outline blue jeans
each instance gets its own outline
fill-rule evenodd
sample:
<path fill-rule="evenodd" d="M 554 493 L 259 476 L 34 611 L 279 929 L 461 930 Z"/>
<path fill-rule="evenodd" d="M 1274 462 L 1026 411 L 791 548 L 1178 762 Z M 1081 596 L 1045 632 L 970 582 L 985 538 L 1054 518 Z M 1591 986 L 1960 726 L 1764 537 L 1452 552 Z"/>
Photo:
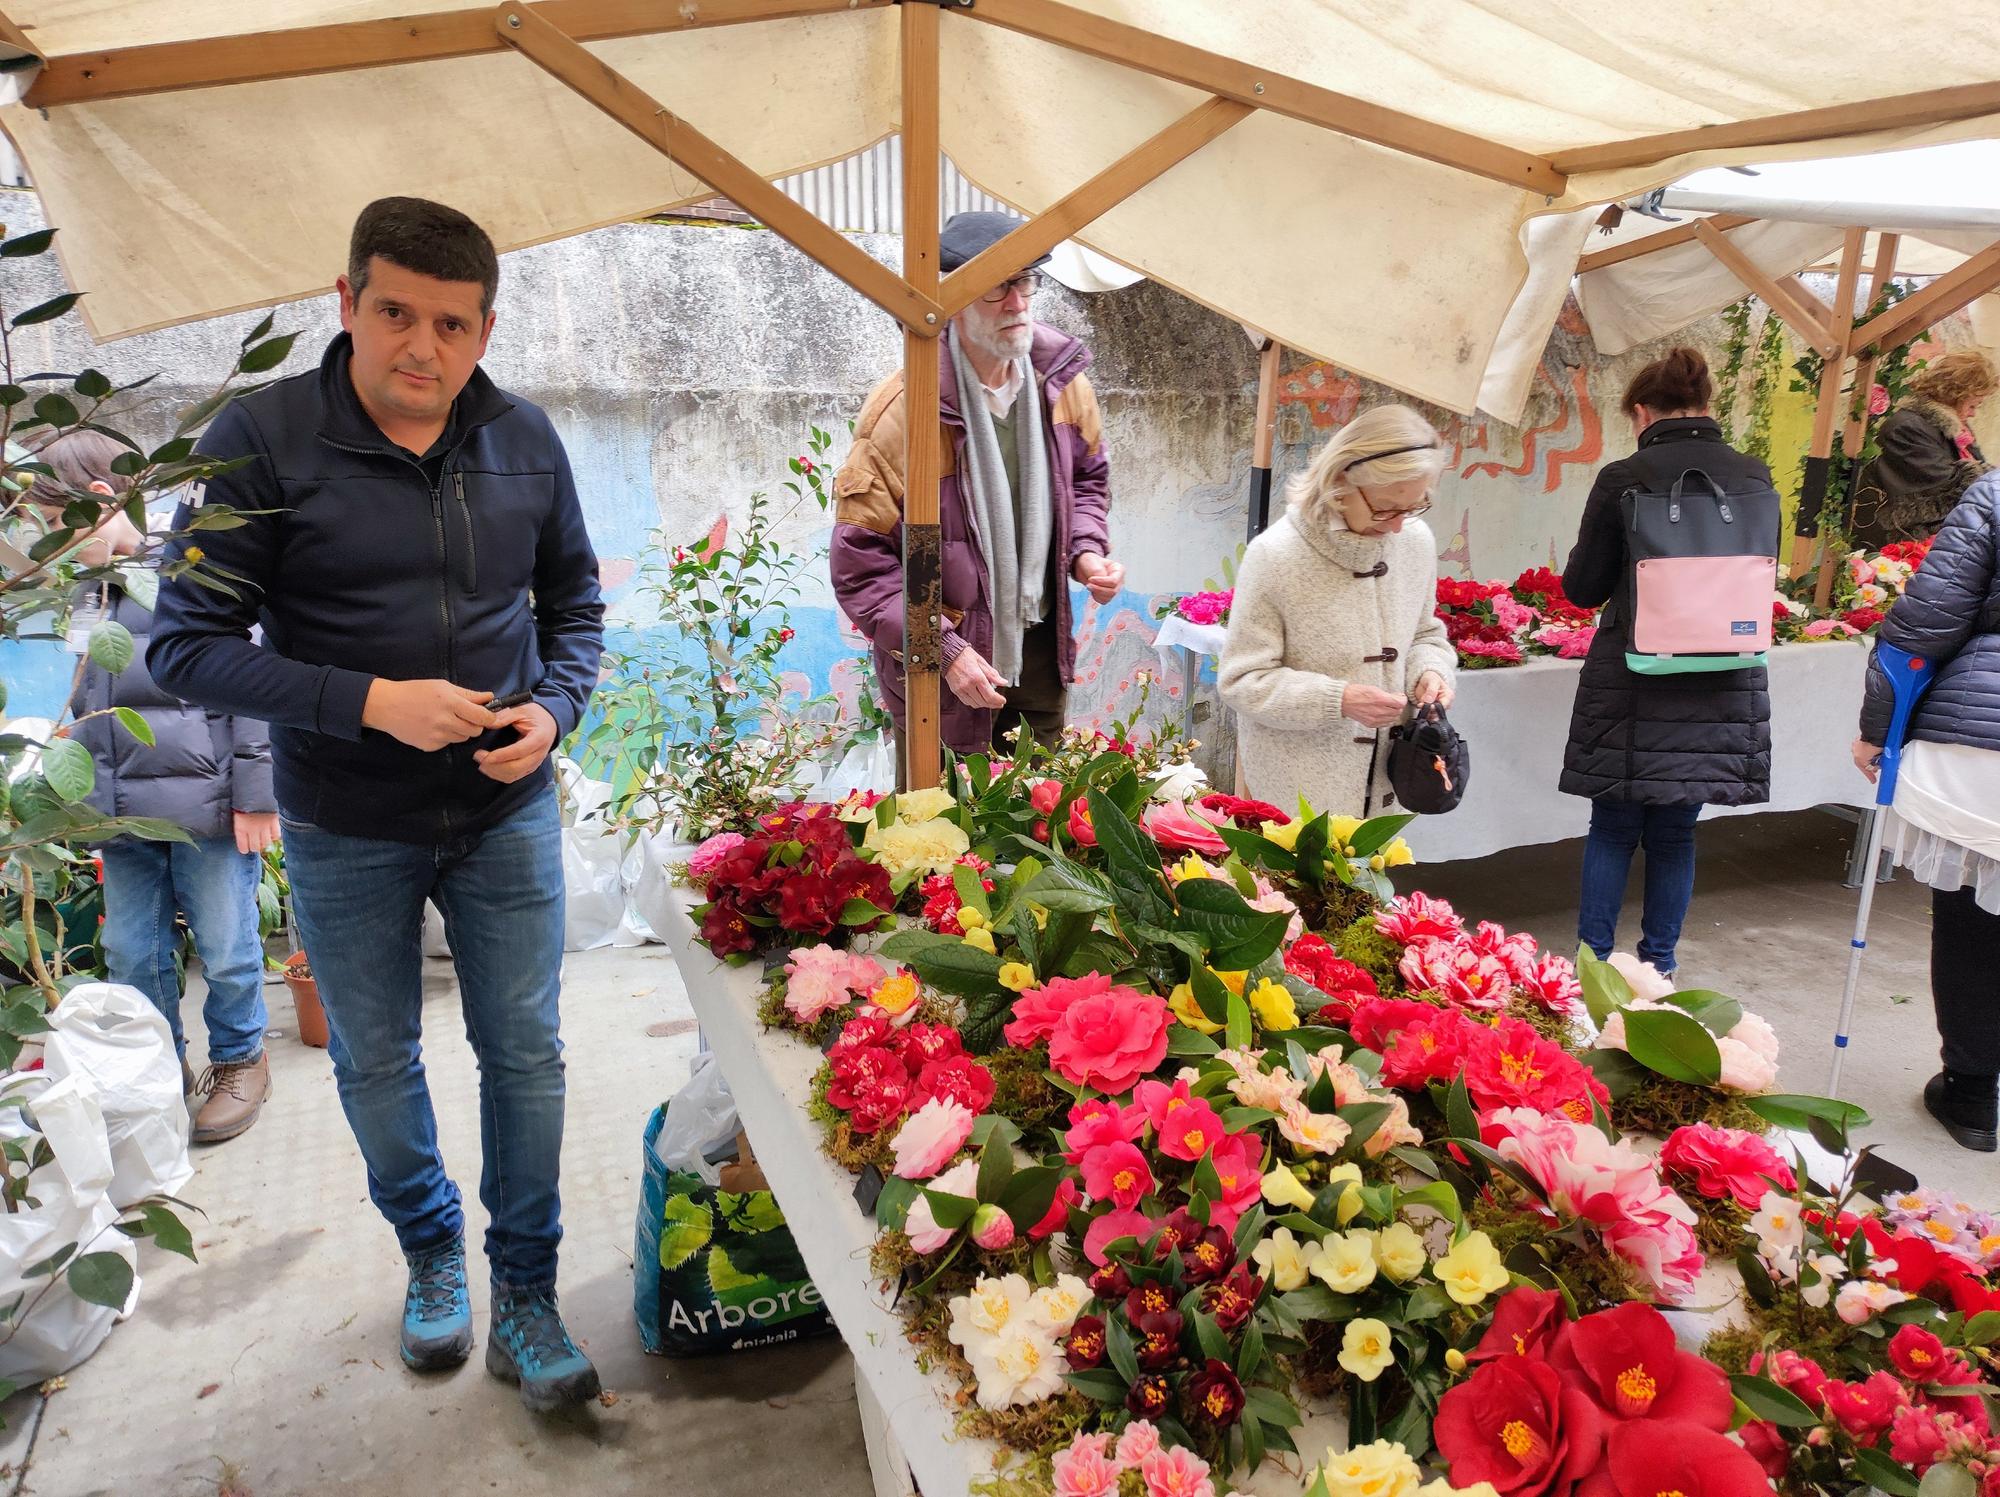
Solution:
<path fill-rule="evenodd" d="M 561 1228 L 558 1184 L 566 1089 L 557 1011 L 566 916 L 558 805 L 552 789 L 494 827 L 444 844 L 424 845 L 344 836 L 286 820 L 284 840 L 300 930 L 326 1014 L 339 1097 L 366 1164 L 371 1199 L 394 1227 L 405 1253 L 427 1252 L 465 1235 L 460 1192 L 445 1170 L 421 1055 L 423 914 L 426 898 L 442 911 L 459 981 L 466 1032 L 479 1066 L 483 1159 L 480 1196 L 489 1218 L 486 1250 L 495 1285 L 515 1289 L 554 1289 Z"/>
<path fill-rule="evenodd" d="M 262 1053 L 267 1019 L 257 899 L 261 859 L 238 851 L 232 839 L 203 839 L 189 844 L 121 838 L 102 846 L 105 915 L 102 940 L 110 980 L 140 989 L 167 1018 L 178 1054 L 185 1055 L 186 1043 L 179 1011 L 183 991 L 175 959 L 180 941 L 175 926 L 176 911 L 185 914 L 203 965 L 208 990 L 203 1009 L 212 1064 L 249 1060 Z"/>
<path fill-rule="evenodd" d="M 1599 799 L 1592 801 L 1590 825 L 1584 849 L 1578 932 L 1580 942 L 1604 960 L 1615 948 L 1616 931 L 1634 852 L 1643 845 L 1646 855 L 1639 959 L 1668 974 L 1675 969 L 1677 945 L 1693 889 L 1695 869 L 1695 828 L 1701 805 L 1645 805 L 1621 800 Z"/>

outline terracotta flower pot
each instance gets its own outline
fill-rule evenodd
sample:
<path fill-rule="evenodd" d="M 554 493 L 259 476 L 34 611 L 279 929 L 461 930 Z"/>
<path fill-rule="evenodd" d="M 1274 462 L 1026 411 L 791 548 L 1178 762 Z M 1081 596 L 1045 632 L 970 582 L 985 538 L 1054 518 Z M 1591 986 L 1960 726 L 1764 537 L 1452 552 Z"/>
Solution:
<path fill-rule="evenodd" d="M 330 1032 L 324 1011 L 319 1000 L 316 980 L 312 977 L 306 954 L 301 951 L 290 956 L 284 964 L 284 979 L 295 1003 L 298 1036 L 302 1043 L 312 1047 L 326 1049 L 330 1041 Z"/>

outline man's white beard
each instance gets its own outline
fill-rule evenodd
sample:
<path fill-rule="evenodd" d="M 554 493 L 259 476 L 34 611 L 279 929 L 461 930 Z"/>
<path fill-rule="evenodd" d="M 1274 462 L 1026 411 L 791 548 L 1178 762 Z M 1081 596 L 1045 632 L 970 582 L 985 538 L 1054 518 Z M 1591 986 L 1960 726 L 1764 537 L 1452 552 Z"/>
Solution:
<path fill-rule="evenodd" d="M 1032 321 L 1026 321 L 1018 326 L 1002 330 L 979 322 L 972 318 L 966 318 L 961 324 L 961 329 L 968 343 L 977 351 L 990 358 L 1000 360 L 1015 360 L 1028 354 L 1032 345 L 1033 327 Z"/>

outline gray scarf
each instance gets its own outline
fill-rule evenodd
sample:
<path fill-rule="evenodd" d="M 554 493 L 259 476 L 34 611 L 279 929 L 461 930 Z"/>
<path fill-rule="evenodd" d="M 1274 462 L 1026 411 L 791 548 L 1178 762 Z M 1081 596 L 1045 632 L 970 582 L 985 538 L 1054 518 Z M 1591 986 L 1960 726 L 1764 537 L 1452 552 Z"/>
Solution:
<path fill-rule="evenodd" d="M 1014 425 L 1018 452 L 1019 494 L 1011 491 L 992 414 L 954 326 L 947 334 L 959 395 L 960 414 L 966 428 L 965 465 L 957 477 L 986 572 L 994 626 L 992 664 L 1009 686 L 1020 684 L 1023 631 L 1046 617 L 1049 556 L 1054 527 L 1050 468 L 1037 377 L 1030 361 L 1023 357 L 1023 379 L 1016 401 Z"/>

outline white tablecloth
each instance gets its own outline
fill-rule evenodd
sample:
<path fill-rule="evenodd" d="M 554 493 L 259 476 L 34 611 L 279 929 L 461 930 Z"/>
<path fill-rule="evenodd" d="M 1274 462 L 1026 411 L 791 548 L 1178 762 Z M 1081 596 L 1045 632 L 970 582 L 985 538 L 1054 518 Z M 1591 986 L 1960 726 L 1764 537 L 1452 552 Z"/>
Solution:
<path fill-rule="evenodd" d="M 1450 720 L 1468 741 L 1473 771 L 1464 802 L 1448 816 L 1417 818 L 1405 834 L 1420 861 L 1435 862 L 1481 857 L 1509 848 L 1582 837 L 1588 828 L 1589 801 L 1557 790 L 1581 662 L 1542 657 L 1519 667 L 1461 672 Z M 1849 750 L 1856 728 L 1869 647 L 1859 640 L 1776 647 L 1769 656 L 1773 746 L 1771 796 L 1766 804 L 1740 808 L 1711 808 L 1705 815 L 1799 810 L 1825 804 L 1872 805 L 1873 788 L 1853 767 Z"/>

